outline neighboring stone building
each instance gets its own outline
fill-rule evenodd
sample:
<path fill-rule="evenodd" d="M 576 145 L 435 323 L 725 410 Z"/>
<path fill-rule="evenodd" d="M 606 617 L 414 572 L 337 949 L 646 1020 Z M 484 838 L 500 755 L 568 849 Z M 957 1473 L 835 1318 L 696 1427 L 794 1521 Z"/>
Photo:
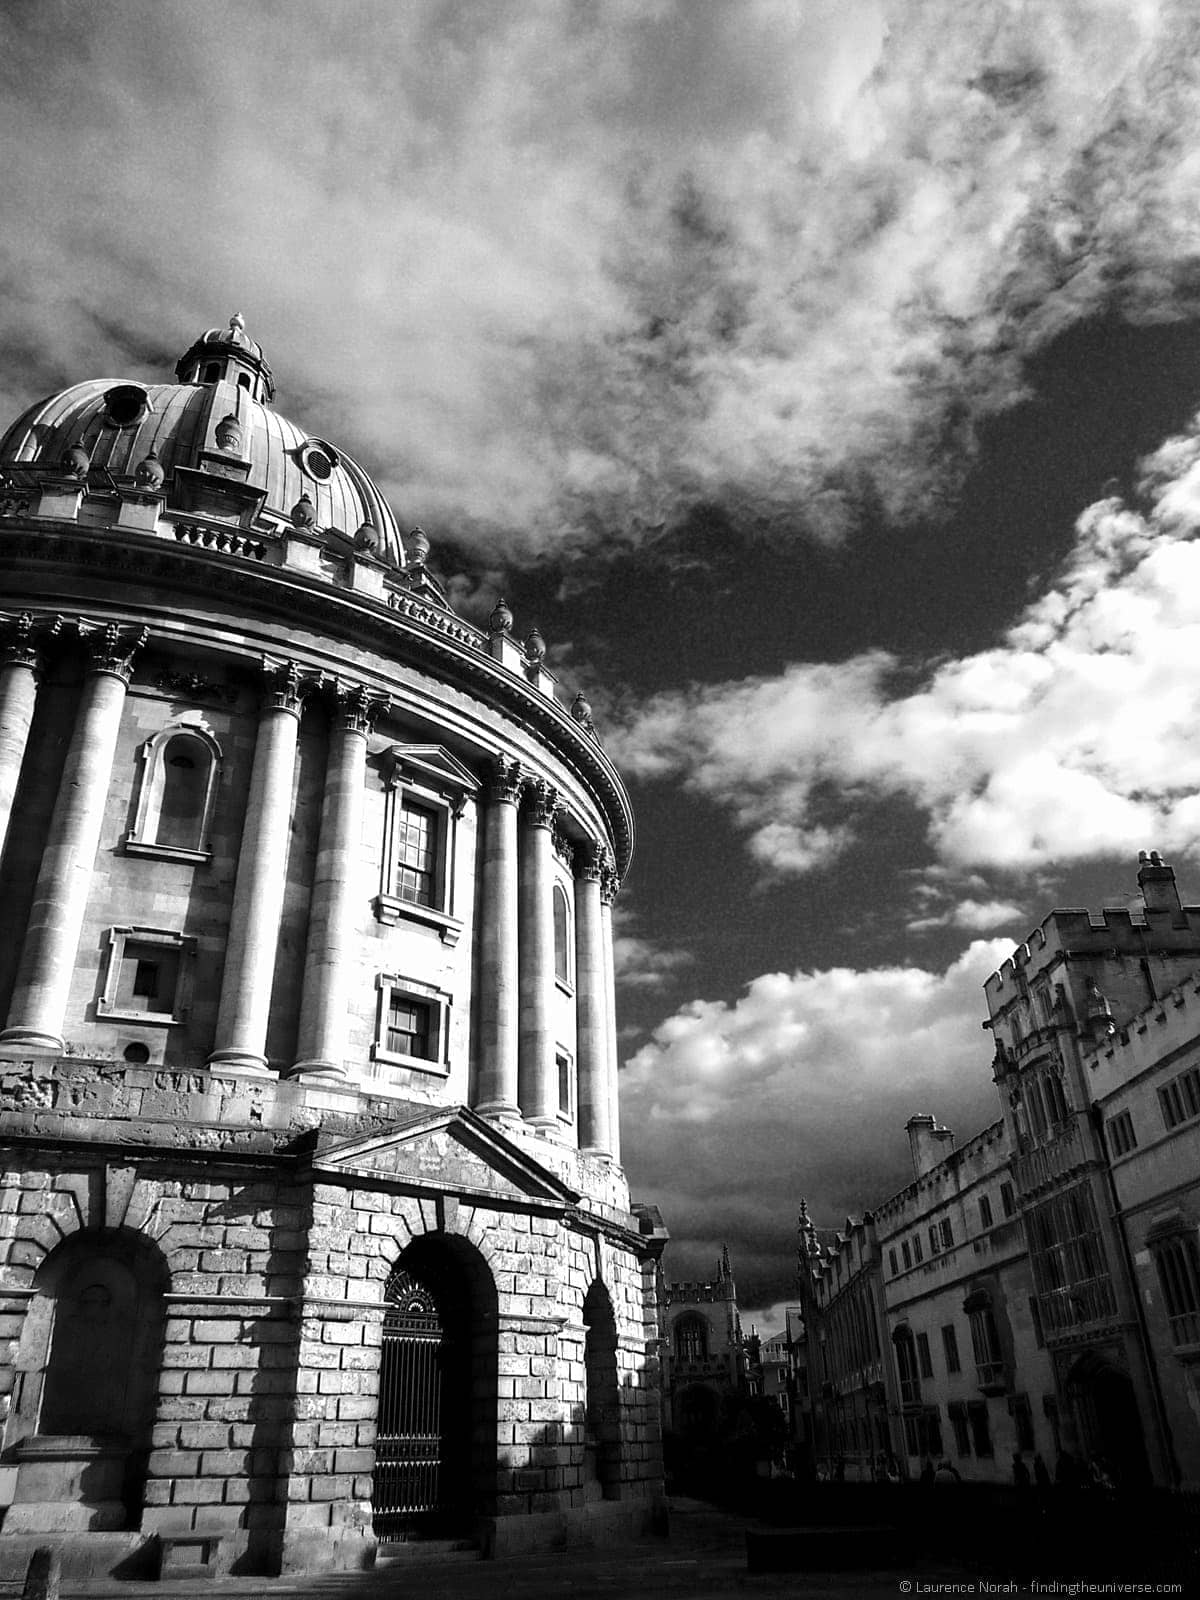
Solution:
<path fill-rule="evenodd" d="M 349 455 L 278 416 L 264 354 L 237 319 L 192 344 L 170 384 L 83 382 L 29 409 L 0 440 L 0 548 L 7 598 L 0 669 L 0 889 L 7 935 L 0 945 L 0 1346 L 5 1412 L 0 1461 L 0 1571 L 22 1570 L 23 1552 L 50 1533 L 70 1537 L 72 1558 L 103 1572 L 159 1534 L 171 1559 L 263 1572 L 368 1562 L 378 1539 L 426 1530 L 470 1534 L 494 1549 L 647 1526 L 661 1503 L 655 1272 L 665 1235 L 651 1212 L 632 1210 L 619 1159 L 611 904 L 633 848 L 631 808 L 580 696 L 564 710 L 536 631 L 521 645 L 502 601 L 482 633 L 448 608 L 419 529 L 402 539 L 385 499 Z"/>
<path fill-rule="evenodd" d="M 930 1115 L 909 1120 L 915 1182 L 820 1251 L 804 1218 L 801 1231 L 810 1348 L 822 1362 L 819 1451 L 862 1451 L 861 1430 L 847 1434 L 837 1416 L 864 1414 L 871 1384 L 862 1342 L 831 1358 L 833 1328 L 845 1322 L 849 1305 L 882 1308 L 891 1354 L 876 1393 L 889 1414 L 893 1450 L 914 1472 L 925 1458 L 946 1456 L 964 1478 L 1011 1479 L 1013 1453 L 1094 1461 L 1122 1483 L 1200 1488 L 1200 1106 L 1200 906 L 1181 906 L 1172 870 L 1156 855 L 1142 855 L 1136 901 L 1100 912 L 1054 911 L 986 986 L 1003 1118 L 958 1149 Z"/>
<path fill-rule="evenodd" d="M 724 1248 L 713 1279 L 705 1282 L 669 1282 L 665 1285 L 663 1343 L 663 1399 L 665 1428 L 682 1438 L 701 1440 L 715 1437 L 734 1397 L 747 1397 L 752 1391 L 750 1365 L 738 1308 L 736 1286 L 728 1250 Z"/>

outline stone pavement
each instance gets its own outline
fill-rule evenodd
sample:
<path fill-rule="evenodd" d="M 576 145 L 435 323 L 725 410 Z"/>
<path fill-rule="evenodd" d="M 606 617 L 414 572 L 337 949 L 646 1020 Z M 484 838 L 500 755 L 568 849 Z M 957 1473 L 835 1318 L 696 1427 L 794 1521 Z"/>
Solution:
<path fill-rule="evenodd" d="M 484 1562 L 450 1556 L 434 1561 L 414 1552 L 374 1573 L 307 1579 L 236 1578 L 206 1581 L 62 1584 L 61 1600 L 85 1596 L 103 1600 L 299 1600 L 553 1600 L 637 1600 L 662 1594 L 674 1600 L 714 1600 L 733 1595 L 804 1596 L 806 1600 L 872 1600 L 899 1596 L 901 1578 L 962 1580 L 970 1575 L 949 1567 L 936 1572 L 860 1571 L 752 1574 L 747 1571 L 745 1534 L 756 1525 L 752 1518 L 725 1513 L 696 1500 L 672 1500 L 670 1537 L 609 1548 L 582 1549 Z M 19 1587 L 0 1589 L 0 1595 L 20 1595 Z"/>

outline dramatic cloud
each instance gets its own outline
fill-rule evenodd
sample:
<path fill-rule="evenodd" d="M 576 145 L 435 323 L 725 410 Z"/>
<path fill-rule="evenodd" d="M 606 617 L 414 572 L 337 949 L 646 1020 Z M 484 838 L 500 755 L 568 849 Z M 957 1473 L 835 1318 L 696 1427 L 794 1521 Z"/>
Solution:
<path fill-rule="evenodd" d="M 1006 0 L 976 8 L 950 0 L 605 0 L 588 8 L 535 0 L 258 4 L 154 0 L 93 7 L 46 0 L 0 16 L 0 128 L 6 147 L 0 341 L 3 410 L 76 376 L 159 371 L 199 329 L 240 307 L 278 365 L 281 406 L 365 456 L 406 518 L 456 532 L 492 564 L 639 540 L 715 496 L 734 520 L 839 537 L 868 500 L 898 515 L 929 507 L 969 455 L 973 422 L 1021 392 L 1023 359 L 1080 317 L 1115 306 L 1129 316 L 1180 316 L 1198 300 L 1200 151 L 1187 147 L 1199 108 L 1200 15 L 1173 0 Z M 789 835 L 774 845 L 802 866 L 806 842 Z"/>
<path fill-rule="evenodd" d="M 800 872 L 854 838 L 855 818 L 880 799 L 901 797 L 926 813 L 931 843 L 941 862 L 1010 874 L 1152 846 L 1194 854 L 1200 833 L 1200 682 L 1194 669 L 1200 643 L 1200 433 L 1171 441 L 1144 466 L 1144 515 L 1110 499 L 1092 506 L 1078 522 L 1074 551 L 1056 582 L 990 650 L 935 666 L 915 690 L 898 688 L 900 663 L 879 651 L 838 664 L 796 664 L 780 675 L 660 694 L 611 745 L 626 769 L 648 780 L 682 776 L 689 789 L 729 809 L 748 835 L 749 848 L 769 876 Z M 1009 921 L 1020 910 L 978 879 L 952 912 L 943 886 L 936 907 L 919 910 L 915 925 L 989 928 Z"/>
<path fill-rule="evenodd" d="M 736 1003 L 694 1000 L 661 1024 L 621 1075 L 624 1154 L 629 1170 L 652 1176 L 654 1199 L 687 1235 L 672 1246 L 667 1268 L 672 1279 L 708 1276 L 722 1244 L 728 1242 L 747 1307 L 789 1298 L 798 1202 L 804 1196 L 819 1226 L 840 1225 L 847 1213 L 878 1203 L 907 1181 L 911 1172 L 904 1124 L 913 1113 L 931 1111 L 965 1138 L 998 1116 L 987 1037 L 981 1030 L 983 980 L 1011 953 L 1011 942 L 978 942 L 941 974 L 912 967 L 767 974 L 756 979 Z"/>

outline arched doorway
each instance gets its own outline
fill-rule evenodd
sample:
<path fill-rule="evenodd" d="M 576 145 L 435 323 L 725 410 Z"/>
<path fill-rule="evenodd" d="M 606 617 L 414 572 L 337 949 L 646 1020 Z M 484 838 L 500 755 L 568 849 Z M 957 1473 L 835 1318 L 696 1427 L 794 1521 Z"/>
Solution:
<path fill-rule="evenodd" d="M 1146 1484 L 1151 1476 L 1147 1456 L 1140 1412 L 1132 1382 L 1128 1374 L 1101 1356 L 1087 1353 L 1076 1362 L 1070 1373 L 1067 1387 L 1073 1403 L 1080 1446 L 1086 1459 L 1101 1462 L 1115 1483 L 1126 1486 Z"/>
<path fill-rule="evenodd" d="M 596 1280 L 589 1290 L 583 1305 L 583 1319 L 585 1326 L 585 1420 L 583 1486 L 585 1498 L 617 1498 L 620 1486 L 620 1399 L 616 1353 L 617 1337 L 615 1318 L 610 1297 L 604 1285 Z"/>
<path fill-rule="evenodd" d="M 429 1234 L 412 1242 L 401 1254 L 385 1288 L 375 1466 L 372 1495 L 374 1533 L 383 1540 L 462 1532 L 469 1529 L 475 1516 L 491 1511 L 495 1487 L 497 1360 L 495 1285 L 480 1255 L 464 1241 Z"/>
<path fill-rule="evenodd" d="M 133 1232 L 97 1230 L 74 1235 L 49 1254 L 39 1269 L 18 1352 L 15 1399 L 6 1434 L 7 1451 L 19 1466 L 15 1498 L 5 1520 L 6 1532 L 36 1532 L 67 1528 L 100 1530 L 138 1527 L 140 1522 L 163 1346 L 163 1295 L 170 1282 L 166 1267 L 155 1247 Z"/>

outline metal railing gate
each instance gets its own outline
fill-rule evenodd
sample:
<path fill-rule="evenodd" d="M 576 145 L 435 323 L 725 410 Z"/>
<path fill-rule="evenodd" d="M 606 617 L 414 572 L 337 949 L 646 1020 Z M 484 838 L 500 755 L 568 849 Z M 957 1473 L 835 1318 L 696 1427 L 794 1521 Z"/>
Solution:
<path fill-rule="evenodd" d="M 394 1539 L 435 1518 L 444 1510 L 442 1403 L 444 1330 L 435 1300 L 427 1288 L 409 1274 L 398 1269 L 386 1287 L 388 1306 L 383 1323 L 378 1425 L 372 1499 L 374 1532 L 379 1539 Z"/>

